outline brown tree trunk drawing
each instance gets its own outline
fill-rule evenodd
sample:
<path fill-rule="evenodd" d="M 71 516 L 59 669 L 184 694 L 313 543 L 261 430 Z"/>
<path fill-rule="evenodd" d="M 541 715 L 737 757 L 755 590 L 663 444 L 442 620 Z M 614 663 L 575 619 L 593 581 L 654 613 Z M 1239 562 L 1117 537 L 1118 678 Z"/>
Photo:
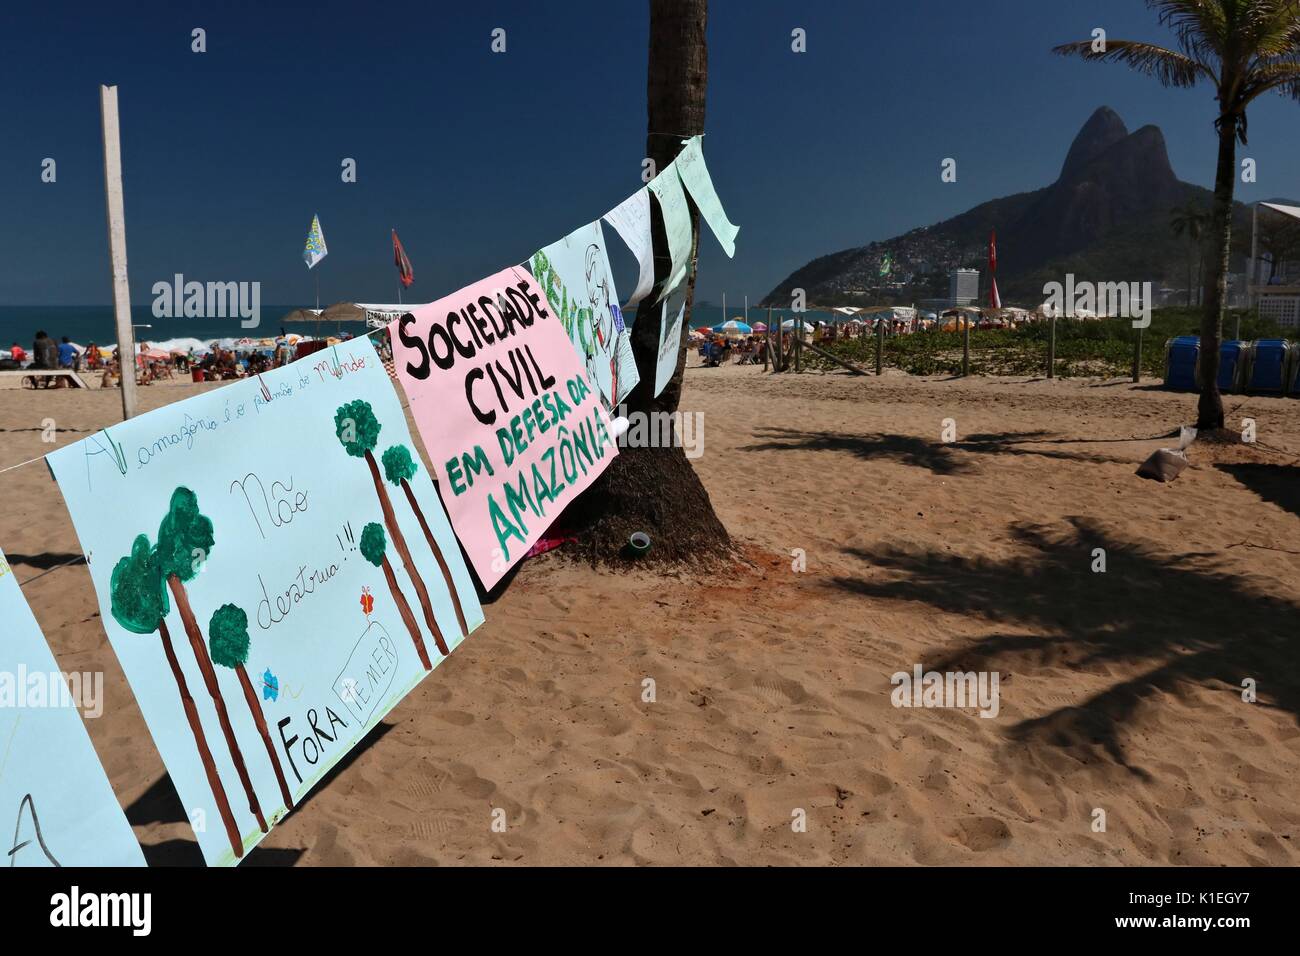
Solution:
<path fill-rule="evenodd" d="M 166 657 L 171 668 L 196 745 L 234 854 L 237 859 L 243 856 L 242 838 L 235 823 L 232 812 L 202 728 L 196 706 L 188 689 L 186 680 L 177 659 L 165 621 L 160 620 L 158 628 Z"/>
<path fill-rule="evenodd" d="M 249 808 L 256 818 L 262 832 L 269 831 L 233 730 L 207 649 L 206 644 L 196 622 L 184 585 L 176 575 L 170 574 L 167 579 L 206 686 L 211 697 L 233 761 L 249 801 Z"/>
<path fill-rule="evenodd" d="M 399 587 L 390 562 L 385 556 L 382 561 L 382 567 L 391 592 L 397 604 L 401 616 L 411 635 L 421 662 L 426 670 L 431 670 L 432 666 L 417 623 L 409 605 Z"/>
<path fill-rule="evenodd" d="M 452 602 L 462 636 L 468 636 L 469 631 L 460 601 L 447 564 L 422 512 L 421 508 L 408 482 L 404 479 L 401 484 L 406 496 L 439 566 Z M 444 654 L 448 652 L 440 648 Z"/>
<path fill-rule="evenodd" d="M 408 548 L 397 521 L 376 461 L 371 451 L 366 451 L 365 457 L 370 469 L 380 502 L 385 524 L 393 540 L 394 545 L 411 579 L 420 602 L 425 620 L 429 627 L 439 651 L 444 657 L 450 653 L 433 614 L 427 589 L 412 559 Z M 420 639 L 420 647 L 424 644 Z M 426 669 L 430 668 L 426 661 Z M 427 661 L 427 657 L 421 657 Z"/>
<path fill-rule="evenodd" d="M 268 726 L 257 694 L 244 666 L 240 665 L 235 668 L 256 727 L 264 743 L 271 761 L 284 803 L 287 808 L 293 808 L 293 800 L 277 753 L 270 738 Z"/>

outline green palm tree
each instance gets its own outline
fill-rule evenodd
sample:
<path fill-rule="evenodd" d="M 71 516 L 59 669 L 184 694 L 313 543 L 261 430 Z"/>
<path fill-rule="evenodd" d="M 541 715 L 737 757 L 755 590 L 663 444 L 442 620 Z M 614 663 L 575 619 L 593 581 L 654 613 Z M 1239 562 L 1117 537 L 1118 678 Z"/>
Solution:
<path fill-rule="evenodd" d="M 1175 208 L 1172 212 L 1170 225 L 1175 236 L 1187 235 L 1189 242 L 1187 306 L 1193 306 L 1193 293 L 1196 283 L 1193 279 L 1193 268 L 1195 264 L 1198 278 L 1203 257 L 1201 246 L 1204 231 L 1210 220 L 1210 213 L 1196 203 L 1190 201 L 1182 206 Z"/>
<path fill-rule="evenodd" d="M 269 831 L 231 723 L 209 654 L 189 598 L 186 584 L 196 577 L 214 546 L 214 532 L 212 520 L 200 512 L 196 494 L 188 488 L 176 487 L 171 497 L 168 512 L 160 524 L 156 550 L 164 581 L 170 589 L 205 685 L 211 698 L 233 762 L 247 797 L 250 809 L 264 834 Z"/>
<path fill-rule="evenodd" d="M 409 504 L 426 538 L 428 544 L 438 564 L 450 597 L 462 636 L 468 636 L 468 629 L 462 606 L 448 565 L 436 540 L 433 535 L 409 481 L 417 472 L 418 468 L 406 445 L 399 444 L 390 447 L 382 454 L 381 461 L 386 479 L 392 484 L 402 488 Z M 441 653 L 445 656 L 449 655 L 449 650 L 440 631 L 434 628 L 433 635 Z"/>
<path fill-rule="evenodd" d="M 248 619 L 245 611 L 235 604 L 224 604 L 211 615 L 208 629 L 210 655 L 214 664 L 235 670 L 256 728 L 267 751 L 286 810 L 293 807 L 293 801 L 282 766 L 269 734 L 269 728 L 257 694 L 246 668 L 251 643 L 248 631 Z"/>
<path fill-rule="evenodd" d="M 1226 298 L 1232 234 L 1232 216 L 1237 169 L 1236 142 L 1247 143 L 1247 106 L 1269 90 L 1300 100 L 1300 0 L 1145 0 L 1159 16 L 1160 22 L 1173 30 L 1177 40 L 1177 51 L 1144 42 L 1110 39 L 1081 41 L 1058 46 L 1053 52 L 1091 60 L 1121 62 L 1169 87 L 1191 88 L 1205 81 L 1216 89 L 1218 149 L 1213 209 L 1208 237 L 1214 250 L 1201 329 L 1201 362 L 1202 388 L 1198 405 L 1197 428 L 1223 428 L 1224 416 L 1218 385 L 1219 346 Z"/>
<path fill-rule="evenodd" d="M 170 606 L 158 552 L 151 546 L 147 536 L 140 534 L 133 542 L 130 555 L 121 558 L 114 567 L 110 577 L 111 615 L 124 629 L 135 634 L 159 633 L 162 647 L 178 689 L 184 712 L 189 723 L 201 761 L 235 857 L 242 858 L 243 842 L 204 732 L 198 711 L 177 657 L 166 621 Z"/>
<path fill-rule="evenodd" d="M 412 613 L 409 603 L 403 595 L 392 567 L 386 555 L 387 544 L 383 528 L 379 523 L 371 522 L 364 526 L 359 544 L 362 555 L 369 563 L 382 570 L 401 617 L 409 632 L 421 663 L 426 671 L 431 670 L 432 665 L 419 628 Z"/>
<path fill-rule="evenodd" d="M 348 456 L 366 459 L 370 471 L 387 529 L 397 552 L 415 589 L 425 620 L 441 651 L 446 654 L 446 645 L 434 616 L 427 588 L 410 552 L 396 517 L 373 453 L 382 427 L 369 403 L 362 400 L 355 400 L 337 408 L 335 418 L 336 435 Z"/>

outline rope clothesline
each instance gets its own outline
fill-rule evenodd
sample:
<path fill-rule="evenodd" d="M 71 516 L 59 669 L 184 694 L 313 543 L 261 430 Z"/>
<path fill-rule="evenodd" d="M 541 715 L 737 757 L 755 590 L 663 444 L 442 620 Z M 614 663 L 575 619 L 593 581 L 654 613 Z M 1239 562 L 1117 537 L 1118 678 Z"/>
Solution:
<path fill-rule="evenodd" d="M 25 466 L 39 462 L 44 461 L 47 455 L 41 455 L 34 458 L 11 465 L 0 469 L 0 475 Z M 367 338 L 379 332 L 386 331 L 386 327 L 381 327 L 367 332 L 353 338 Z M 256 373 L 256 377 L 261 381 L 261 373 Z M 404 409 L 409 406 L 403 405 Z M 336 345 L 330 348 L 336 348 Z"/>

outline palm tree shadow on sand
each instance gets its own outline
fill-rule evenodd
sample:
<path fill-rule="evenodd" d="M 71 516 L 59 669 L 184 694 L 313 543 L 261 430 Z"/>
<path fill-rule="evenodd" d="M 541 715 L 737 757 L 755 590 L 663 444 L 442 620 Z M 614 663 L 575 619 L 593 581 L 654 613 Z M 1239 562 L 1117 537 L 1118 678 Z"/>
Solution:
<path fill-rule="evenodd" d="M 1257 463 L 1219 464 L 1218 469 L 1230 475 L 1263 499 L 1295 515 L 1300 517 L 1300 467 L 1285 465 Z M 1295 546 L 1300 549 L 1300 541 Z"/>
<path fill-rule="evenodd" d="M 837 451 L 870 461 L 886 460 L 925 469 L 936 475 L 952 475 L 975 472 L 974 463 L 958 454 L 1024 456 L 1035 456 L 1059 460 L 1103 463 L 1132 463 L 1131 459 L 1053 448 L 1052 445 L 1112 443 L 1120 440 L 1083 438 L 1075 439 L 1052 437 L 1052 432 L 1042 431 L 988 433 L 973 434 L 948 442 L 892 433 L 867 433 L 859 435 L 826 431 L 808 431 L 786 428 L 763 428 L 756 434 L 765 441 L 741 447 L 740 451 Z M 1123 443 L 1146 439 L 1124 439 Z"/>
<path fill-rule="evenodd" d="M 1300 656 L 1294 652 L 1294 632 L 1300 606 L 1259 592 L 1240 579 L 1216 569 L 1209 554 L 1191 553 L 1171 558 L 1157 556 L 1132 543 L 1113 538 L 1085 519 L 1072 517 L 1069 530 L 1053 533 L 1033 525 L 1016 525 L 1012 535 L 1029 552 L 1006 559 L 965 558 L 945 551 L 847 550 L 849 554 L 891 574 L 886 578 L 835 577 L 831 586 L 865 597 L 924 602 L 943 611 L 981 617 L 992 623 L 1036 632 L 993 634 L 975 639 L 935 660 L 921 661 L 926 671 L 1008 670 L 1015 662 L 1105 672 L 1107 664 L 1142 666 L 1138 675 L 1122 679 L 1084 701 L 1014 725 L 1009 733 L 1013 742 L 1059 747 L 1085 759 L 1099 748 L 1136 775 L 1150 776 L 1127 760 L 1121 741 L 1125 725 L 1135 722 L 1156 695 L 1221 684 L 1223 693 L 1240 695 L 1243 679 L 1254 678 L 1258 685 L 1258 704 L 1288 710 L 1300 723 Z M 1094 548 L 1105 548 L 1107 572 L 1092 573 Z"/>

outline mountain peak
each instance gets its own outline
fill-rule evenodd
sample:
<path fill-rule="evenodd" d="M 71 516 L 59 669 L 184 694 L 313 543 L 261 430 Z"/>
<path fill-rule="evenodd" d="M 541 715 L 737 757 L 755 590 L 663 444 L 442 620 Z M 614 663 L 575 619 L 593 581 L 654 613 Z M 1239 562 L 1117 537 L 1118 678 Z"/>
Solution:
<path fill-rule="evenodd" d="M 1102 106 L 1091 115 L 1073 141 L 1062 168 L 1060 179 L 1072 178 L 1099 155 L 1128 136 L 1128 130 L 1122 118 L 1108 106 Z"/>

